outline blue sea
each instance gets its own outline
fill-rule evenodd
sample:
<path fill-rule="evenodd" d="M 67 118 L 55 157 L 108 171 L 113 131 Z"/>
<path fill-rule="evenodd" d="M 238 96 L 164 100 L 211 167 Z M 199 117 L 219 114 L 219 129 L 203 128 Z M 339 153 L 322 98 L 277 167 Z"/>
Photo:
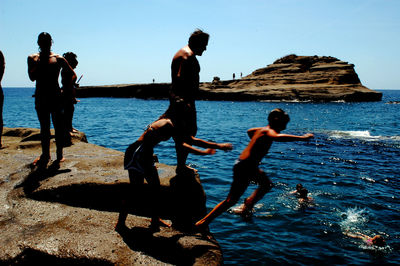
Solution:
<path fill-rule="evenodd" d="M 250 265 L 274 265 L 279 264 L 310 265 L 365 265 L 400 264 L 400 104 L 388 104 L 392 101 L 400 101 L 400 90 L 384 90 L 382 102 L 360 103 L 303 103 L 198 101 L 198 137 L 219 142 L 232 142 L 235 150 L 227 152 L 219 151 L 213 156 L 189 156 L 188 163 L 198 169 L 207 197 L 207 208 L 210 209 L 225 198 L 230 188 L 233 164 L 249 140 L 246 133 L 248 128 L 267 125 L 267 114 L 274 108 L 282 108 L 292 117 L 284 133 L 299 134 L 310 132 L 315 134 L 315 138 L 307 142 L 274 143 L 260 166 L 270 177 L 275 186 L 256 206 L 253 217 L 247 220 L 228 212 L 217 218 L 209 227 L 221 246 L 226 264 Z M 148 124 L 158 118 L 168 107 L 168 100 L 145 100 L 129 98 L 82 98 L 76 106 L 74 127 L 86 133 L 89 142 L 121 151 L 138 138 Z M 4 121 L 5 127 L 39 127 L 34 107 L 33 88 L 5 88 Z M 364 244 L 359 240 L 347 237 L 342 232 L 360 232 L 371 236 L 379 234 L 384 236 L 388 245 L 383 248 L 373 248 Z M 301 182 L 311 194 L 316 206 L 300 209 L 297 198 L 289 193 Z M 175 164 L 176 158 L 172 140 L 159 145 L 155 150 L 161 163 Z M 256 185 L 250 185 L 245 197 L 255 189 Z"/>

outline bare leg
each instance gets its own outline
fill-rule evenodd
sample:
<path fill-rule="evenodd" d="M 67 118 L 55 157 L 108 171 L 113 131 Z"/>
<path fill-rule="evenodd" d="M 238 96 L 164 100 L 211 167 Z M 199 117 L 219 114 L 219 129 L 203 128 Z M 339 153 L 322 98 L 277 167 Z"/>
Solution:
<path fill-rule="evenodd" d="M 196 222 L 195 226 L 199 229 L 204 229 L 217 217 L 223 213 L 231 207 L 237 202 L 237 200 L 233 200 L 229 195 L 228 198 L 216 205 L 213 210 L 209 213 L 203 218 L 197 222 Z"/>
<path fill-rule="evenodd" d="M 258 182 L 259 184 L 258 188 L 247 198 L 245 200 L 243 205 L 242 206 L 242 211 L 245 215 L 245 213 L 250 213 L 252 210 L 255 204 L 261 199 L 262 199 L 265 194 L 270 191 L 273 185 L 269 178 L 266 175 L 262 170 L 259 170 Z"/>
<path fill-rule="evenodd" d="M 50 112 L 46 110 L 42 109 L 37 109 L 37 113 L 40 125 L 40 134 L 42 150 L 42 153 L 39 160 L 36 163 L 43 166 L 47 165 L 47 164 L 50 159 Z"/>

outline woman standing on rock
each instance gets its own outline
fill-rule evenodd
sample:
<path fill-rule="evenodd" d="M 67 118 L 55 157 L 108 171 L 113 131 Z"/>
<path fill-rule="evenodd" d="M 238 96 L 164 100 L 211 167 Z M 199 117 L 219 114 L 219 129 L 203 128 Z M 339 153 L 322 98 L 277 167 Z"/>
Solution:
<path fill-rule="evenodd" d="M 53 41 L 49 33 L 43 32 L 38 36 L 39 53 L 32 54 L 28 58 L 28 71 L 29 77 L 32 81 L 36 81 L 35 100 L 35 106 L 40 124 L 40 130 L 42 150 L 41 156 L 34 161 L 35 165 L 46 167 L 50 158 L 50 116 L 52 119 L 55 130 L 57 152 L 57 157 L 55 163 L 59 164 L 60 162 L 64 161 L 63 153 L 64 135 L 62 116 L 61 90 L 58 81 L 61 69 L 69 74 L 62 78 L 72 79 L 76 77 L 74 72 L 65 59 L 61 56 L 52 52 L 51 47 Z"/>

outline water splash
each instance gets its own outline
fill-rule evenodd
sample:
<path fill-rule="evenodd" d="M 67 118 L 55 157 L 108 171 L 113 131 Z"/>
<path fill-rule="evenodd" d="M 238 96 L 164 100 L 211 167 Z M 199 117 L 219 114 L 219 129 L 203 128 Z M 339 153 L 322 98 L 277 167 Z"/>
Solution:
<path fill-rule="evenodd" d="M 340 214 L 343 219 L 343 220 L 340 224 L 343 230 L 349 230 L 350 228 L 354 228 L 359 226 L 362 225 L 368 221 L 368 211 L 365 209 L 361 209 L 357 207 L 353 207 L 355 208 L 350 208 Z"/>

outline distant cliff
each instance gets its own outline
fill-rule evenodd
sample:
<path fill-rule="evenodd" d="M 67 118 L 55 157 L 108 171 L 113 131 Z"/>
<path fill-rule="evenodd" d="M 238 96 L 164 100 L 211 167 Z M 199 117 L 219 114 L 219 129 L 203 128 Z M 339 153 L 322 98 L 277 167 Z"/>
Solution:
<path fill-rule="evenodd" d="M 343 101 L 349 102 L 380 101 L 382 97 L 382 93 L 371 90 L 362 85 L 353 65 L 333 57 L 321 56 L 305 56 L 289 55 L 277 60 L 272 64 L 256 70 L 251 74 L 240 79 L 222 81 L 217 77 L 211 82 L 201 83 L 198 98 L 206 100 L 255 101 L 307 101 L 320 102 Z M 77 97 L 132 97 L 148 99 L 158 99 L 168 98 L 169 83 L 135 84 L 100 86 L 90 86 L 78 88 Z"/>

